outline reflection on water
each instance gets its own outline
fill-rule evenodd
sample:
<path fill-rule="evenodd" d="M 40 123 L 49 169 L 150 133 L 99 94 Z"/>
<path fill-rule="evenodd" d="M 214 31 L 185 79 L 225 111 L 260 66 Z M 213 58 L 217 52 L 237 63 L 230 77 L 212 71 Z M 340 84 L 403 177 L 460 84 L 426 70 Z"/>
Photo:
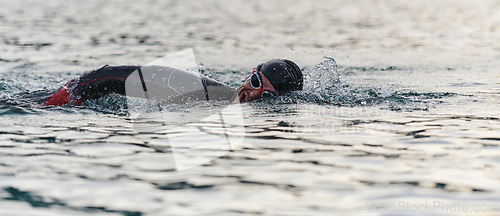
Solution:
<path fill-rule="evenodd" d="M 43 4 L 27 1 L 17 3 L 3 2 L 0 11 L 0 209 L 0 215 L 245 215 L 253 214 L 280 215 L 368 214 L 385 214 L 372 208 L 377 204 L 420 204 L 437 201 L 443 204 L 461 203 L 473 210 L 474 205 L 499 205 L 500 113 L 498 109 L 499 81 L 496 45 L 491 42 L 498 37 L 498 3 L 491 1 L 394 2 L 390 1 L 364 2 L 316 1 L 311 3 L 267 1 L 212 3 L 200 1 L 195 4 L 173 1 L 141 1 L 70 3 L 53 0 Z M 242 122 L 226 121 L 226 127 L 221 127 L 216 120 L 196 122 L 184 127 L 174 120 L 226 105 L 222 103 L 190 103 L 182 105 L 162 105 L 149 116 L 156 121 L 154 130 L 142 131 L 137 129 L 124 105 L 127 99 L 116 94 L 86 102 L 83 107 L 42 107 L 23 97 L 52 90 L 83 72 L 108 64 L 140 64 L 172 52 L 194 47 L 197 63 L 203 63 L 202 73 L 236 88 L 257 63 L 275 57 L 291 58 L 304 68 L 306 82 L 305 91 L 241 105 L 245 133 L 238 130 Z M 219 142 L 211 138 L 224 135 L 245 139 L 237 148 L 207 163 L 179 172 L 169 139 L 181 140 L 180 152 L 187 158 L 198 152 L 215 157 L 219 155 Z M 433 213 L 455 215 L 460 213 L 436 209 Z M 495 213 L 472 211 L 474 215 Z M 168 116 L 172 122 L 165 122 L 162 116 Z"/>

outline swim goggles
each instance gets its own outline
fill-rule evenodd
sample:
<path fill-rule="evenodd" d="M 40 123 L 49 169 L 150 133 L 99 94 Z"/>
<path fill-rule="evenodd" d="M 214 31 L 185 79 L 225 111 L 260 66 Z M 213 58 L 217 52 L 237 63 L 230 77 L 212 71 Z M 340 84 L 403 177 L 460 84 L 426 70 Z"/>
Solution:
<path fill-rule="evenodd" d="M 262 79 L 256 68 L 254 68 L 252 73 L 250 77 L 250 83 L 251 87 L 261 92 L 261 97 L 270 97 L 275 96 L 275 94 L 271 92 L 263 90 L 262 89 Z"/>

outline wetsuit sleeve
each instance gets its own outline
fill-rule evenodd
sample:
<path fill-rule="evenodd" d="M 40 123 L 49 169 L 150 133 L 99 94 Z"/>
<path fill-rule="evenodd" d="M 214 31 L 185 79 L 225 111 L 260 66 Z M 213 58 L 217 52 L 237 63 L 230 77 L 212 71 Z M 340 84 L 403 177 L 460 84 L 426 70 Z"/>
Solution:
<path fill-rule="evenodd" d="M 232 88 L 222 83 L 218 82 L 214 80 L 201 75 L 201 79 L 204 86 L 207 98 L 207 100 L 216 100 L 220 101 L 225 100 L 231 100 L 234 94 L 235 94 L 235 90 Z"/>
<path fill-rule="evenodd" d="M 77 84 L 74 89 L 74 94 L 81 97 L 82 100 L 101 97 L 101 96 L 112 93 L 117 93 L 125 96 L 125 82 L 128 76 L 140 67 L 138 66 L 106 66 L 99 69 L 85 74 L 80 77 Z"/>
<path fill-rule="evenodd" d="M 48 97 L 48 99 L 45 103 L 45 105 L 54 105 L 56 106 L 68 104 L 77 105 L 81 105 L 84 100 L 96 98 L 112 93 L 116 93 L 125 95 L 125 82 L 128 76 L 136 70 L 140 66 L 104 66 L 102 68 L 86 73 L 79 78 L 72 80 L 59 89 L 56 93 Z"/>

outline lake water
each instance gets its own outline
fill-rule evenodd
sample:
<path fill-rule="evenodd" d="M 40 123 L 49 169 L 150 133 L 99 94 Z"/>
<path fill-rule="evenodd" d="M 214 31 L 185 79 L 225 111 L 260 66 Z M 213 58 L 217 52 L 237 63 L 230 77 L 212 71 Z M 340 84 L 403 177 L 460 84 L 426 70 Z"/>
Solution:
<path fill-rule="evenodd" d="M 132 1 L 28 1 L 0 1 L 0 100 L 9 101 L 0 106 L 0 215 L 291 215 L 497 215 L 500 209 L 500 44 L 500 2 L 491 0 L 397 1 Z M 55 89 L 86 71 L 106 65 L 142 65 L 165 55 L 189 48 L 193 48 L 201 73 L 236 88 L 257 64 L 273 58 L 288 58 L 298 63 L 307 77 L 304 92 L 244 104 L 240 107 L 245 124 L 225 123 L 245 128 L 244 132 L 226 131 L 232 136 L 245 138 L 236 148 L 217 157 L 220 152 L 212 147 L 221 144 L 213 137 L 223 137 L 220 126 L 211 122 L 199 122 L 189 126 L 163 123 L 154 131 L 137 131 L 123 105 L 123 97 L 112 95 L 77 106 L 43 107 L 22 99 L 23 94 Z M 182 150 L 216 155 L 214 160 L 178 172 L 167 136 L 173 135 L 187 145 Z M 183 117 L 229 104 L 196 104 L 168 105 L 151 115 Z"/>

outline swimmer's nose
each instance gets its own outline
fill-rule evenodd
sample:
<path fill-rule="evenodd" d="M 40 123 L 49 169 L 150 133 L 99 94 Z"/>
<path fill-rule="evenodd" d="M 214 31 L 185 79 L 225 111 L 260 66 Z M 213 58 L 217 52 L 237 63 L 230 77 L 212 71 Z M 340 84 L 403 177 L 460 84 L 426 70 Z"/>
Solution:
<path fill-rule="evenodd" d="M 261 94 L 259 90 L 253 90 L 249 92 L 249 100 L 247 98 L 247 101 L 256 100 L 259 99 Z"/>

